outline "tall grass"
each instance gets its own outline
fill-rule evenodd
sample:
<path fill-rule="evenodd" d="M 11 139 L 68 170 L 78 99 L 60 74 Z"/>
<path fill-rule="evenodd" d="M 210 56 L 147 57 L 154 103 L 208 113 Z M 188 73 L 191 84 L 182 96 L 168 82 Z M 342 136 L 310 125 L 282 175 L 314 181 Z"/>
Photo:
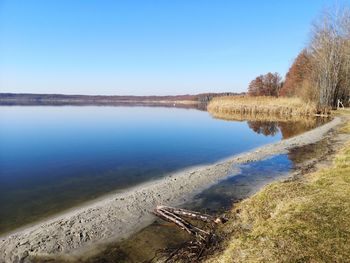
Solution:
<path fill-rule="evenodd" d="M 242 119 L 251 117 L 258 118 L 277 116 L 285 118 L 291 118 L 294 116 L 313 116 L 318 113 L 329 113 L 327 112 L 320 112 L 315 104 L 311 102 L 307 103 L 298 98 L 288 98 L 282 97 L 278 98 L 274 97 L 263 97 L 241 96 L 229 96 L 227 97 L 218 97 L 213 99 L 209 104 L 207 108 L 208 112 L 215 117 L 228 118 L 230 115 L 238 117 L 240 114 Z"/>

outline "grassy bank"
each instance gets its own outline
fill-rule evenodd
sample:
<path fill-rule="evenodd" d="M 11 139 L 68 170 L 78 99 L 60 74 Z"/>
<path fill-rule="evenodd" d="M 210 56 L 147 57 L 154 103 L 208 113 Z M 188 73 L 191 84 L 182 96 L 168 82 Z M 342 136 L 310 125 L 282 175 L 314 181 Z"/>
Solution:
<path fill-rule="evenodd" d="M 219 97 L 212 99 L 207 108 L 210 114 L 212 114 L 214 117 L 236 119 L 242 118 L 242 114 L 246 118 L 257 118 L 264 119 L 262 118 L 280 117 L 292 119 L 292 118 L 301 116 L 305 117 L 314 116 L 318 111 L 316 105 L 313 103 L 306 103 L 298 98 L 288 98 L 282 97 L 278 98 L 274 97 L 263 97 L 241 96 L 229 96 L 227 97 Z"/>
<path fill-rule="evenodd" d="M 221 262 L 350 262 L 350 144 L 349 142 L 335 155 L 332 166 L 307 175 L 295 180 L 274 183 L 268 186 L 252 197 L 236 205 L 231 212 L 232 219 L 225 226 L 225 231 L 229 237 L 223 246 L 223 251 L 219 252 L 208 261 L 212 263 Z M 350 123 L 348 123 L 338 132 L 350 134 Z"/>

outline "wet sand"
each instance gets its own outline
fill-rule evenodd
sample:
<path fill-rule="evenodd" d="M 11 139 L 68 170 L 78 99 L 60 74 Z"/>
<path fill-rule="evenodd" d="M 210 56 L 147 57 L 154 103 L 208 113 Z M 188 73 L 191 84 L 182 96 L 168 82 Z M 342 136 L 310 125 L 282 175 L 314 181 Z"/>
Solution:
<path fill-rule="evenodd" d="M 188 170 L 173 174 L 165 178 L 143 184 L 120 193 L 108 196 L 103 199 L 94 202 L 35 225 L 2 238 L 0 242 L 0 262 L 14 262 L 19 261 L 30 262 L 31 256 L 43 256 L 61 254 L 80 253 L 92 246 L 106 242 L 120 240 L 127 237 L 153 222 L 154 218 L 150 213 L 157 204 L 180 205 L 204 189 L 229 175 L 238 174 L 238 165 L 244 163 L 263 159 L 276 154 L 286 153 L 291 149 L 319 141 L 333 128 L 342 122 L 341 118 L 336 118 L 330 122 L 322 126 L 298 136 L 262 147 L 227 159 L 213 165 L 192 168 Z"/>

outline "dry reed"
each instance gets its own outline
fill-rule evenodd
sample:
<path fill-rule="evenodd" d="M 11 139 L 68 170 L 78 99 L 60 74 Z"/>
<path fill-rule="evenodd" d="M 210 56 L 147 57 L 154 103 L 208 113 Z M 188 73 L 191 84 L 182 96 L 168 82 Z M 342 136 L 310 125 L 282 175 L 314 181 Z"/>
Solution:
<path fill-rule="evenodd" d="M 285 118 L 292 118 L 295 116 L 305 116 L 303 117 L 313 116 L 320 112 L 315 104 L 311 102 L 307 103 L 298 98 L 288 98 L 282 97 L 278 98 L 272 97 L 262 97 L 240 96 L 228 96 L 226 97 L 218 97 L 213 99 L 209 104 L 207 108 L 208 112 L 215 117 L 222 118 L 228 118 L 230 115 L 235 117 L 236 119 L 259 118 L 261 119 L 265 117 L 277 116 Z"/>

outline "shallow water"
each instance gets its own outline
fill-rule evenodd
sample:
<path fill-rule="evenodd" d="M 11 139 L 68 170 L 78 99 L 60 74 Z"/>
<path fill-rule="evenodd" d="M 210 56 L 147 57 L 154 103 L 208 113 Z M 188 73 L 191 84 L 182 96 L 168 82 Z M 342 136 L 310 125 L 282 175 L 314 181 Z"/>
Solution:
<path fill-rule="evenodd" d="M 216 184 L 194 197 L 195 198 L 181 207 L 212 214 L 217 214 L 226 211 L 231 208 L 233 203 L 238 201 L 251 195 L 270 182 L 286 178 L 294 165 L 287 154 L 272 156 L 271 158 L 246 164 L 240 166 L 241 170 L 239 174 L 229 177 Z M 92 263 L 103 262 L 148 262 L 159 255 L 164 248 L 176 250 L 177 247 L 190 238 L 190 236 L 173 225 L 157 219 L 156 222 L 137 233 L 125 241 L 110 244 L 102 248 L 95 248 L 102 250 L 96 256 L 76 258 L 76 262 Z"/>
<path fill-rule="evenodd" d="M 240 165 L 240 173 L 234 176 L 230 176 L 213 186 L 199 194 L 190 202 L 185 206 L 191 209 L 201 211 L 212 214 L 221 213 L 229 209 L 233 203 L 250 196 L 265 185 L 272 182 L 285 177 L 293 168 L 293 163 L 286 154 L 278 155 L 268 159 Z"/>
<path fill-rule="evenodd" d="M 274 142 L 311 128 L 318 124 L 304 126 L 300 124 L 289 127 L 276 123 L 224 121 L 211 118 L 207 112 L 190 109 L 133 107 L 102 107 L 94 106 L 76 107 L 72 106 L 56 107 L 45 106 L 41 107 L 33 106 L 29 107 L 5 106 L 0 108 L 0 233 L 53 214 L 113 191 L 117 191 L 195 165 L 212 163 L 229 156 L 269 143 Z"/>

